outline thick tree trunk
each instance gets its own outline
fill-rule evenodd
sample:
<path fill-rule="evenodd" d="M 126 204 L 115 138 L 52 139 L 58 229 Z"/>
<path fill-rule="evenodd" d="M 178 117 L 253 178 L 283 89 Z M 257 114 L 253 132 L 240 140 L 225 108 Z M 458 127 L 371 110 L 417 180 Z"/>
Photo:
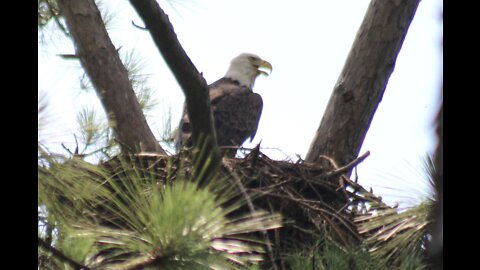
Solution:
<path fill-rule="evenodd" d="M 198 152 L 195 156 L 195 163 L 206 167 L 198 169 L 205 170 L 202 178 L 206 178 L 219 166 L 221 159 L 220 153 L 217 144 L 213 118 L 209 96 L 207 83 L 191 61 L 179 42 L 173 28 L 167 16 L 155 0 L 130 0 L 130 2 L 144 22 L 161 54 L 177 80 L 185 95 L 187 109 L 191 123 L 192 129 L 192 134 L 194 145 Z M 198 179 L 200 182 L 204 179 Z"/>
<path fill-rule="evenodd" d="M 89 76 L 106 111 L 109 123 L 115 132 L 116 138 L 120 144 L 124 153 L 141 151 L 165 153 L 156 140 L 147 123 L 129 79 L 127 71 L 109 37 L 99 11 L 93 0 L 74 1 L 70 0 L 59 0 L 61 14 L 65 17 L 67 26 L 73 38 L 77 54 L 84 69 Z"/>
<path fill-rule="evenodd" d="M 375 112 L 381 100 L 389 78 L 393 71 L 396 59 L 406 35 L 420 0 L 372 0 L 364 18 L 343 69 L 336 84 L 321 122 L 306 157 L 306 161 L 313 162 L 320 162 L 322 154 L 332 158 L 342 166 L 352 161 L 357 157 Z M 346 174 L 350 175 L 351 171 Z"/>

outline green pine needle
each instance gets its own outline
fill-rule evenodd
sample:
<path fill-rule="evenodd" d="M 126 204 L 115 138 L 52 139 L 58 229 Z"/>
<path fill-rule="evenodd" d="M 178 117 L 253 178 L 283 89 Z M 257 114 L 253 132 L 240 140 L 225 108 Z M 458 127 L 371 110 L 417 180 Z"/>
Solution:
<path fill-rule="evenodd" d="M 264 251 L 264 244 L 259 240 L 246 240 L 250 233 L 281 227 L 281 216 L 260 211 L 233 218 L 228 216 L 243 205 L 241 201 L 223 207 L 224 203 L 233 199 L 236 194 L 228 186 L 229 181 L 225 179 L 212 180 L 205 187 L 199 188 L 196 182 L 179 178 L 170 185 L 157 181 L 153 174 L 143 169 L 129 166 L 125 159 L 113 179 L 98 167 L 76 158 L 66 160 L 44 153 L 43 160 L 48 166 L 39 165 L 39 203 L 46 206 L 48 214 L 55 217 L 60 235 L 66 240 L 79 245 L 64 245 L 58 242 L 57 247 L 89 267 L 106 267 L 106 269 L 131 269 L 137 264 L 149 266 L 162 265 L 162 269 L 243 269 L 262 260 Z M 91 255 L 104 252 L 102 256 L 94 260 Z M 108 221 L 113 227 L 100 224 L 100 220 Z M 97 211 L 100 205 L 105 213 Z"/>

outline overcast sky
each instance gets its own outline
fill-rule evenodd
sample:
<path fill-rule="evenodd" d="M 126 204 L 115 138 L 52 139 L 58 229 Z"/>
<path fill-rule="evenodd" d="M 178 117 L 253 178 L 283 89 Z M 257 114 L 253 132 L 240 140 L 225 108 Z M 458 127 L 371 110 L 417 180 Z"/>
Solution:
<path fill-rule="evenodd" d="M 263 96 L 264 108 L 257 134 L 251 146 L 262 140 L 263 152 L 274 159 L 297 159 L 297 154 L 304 159 L 369 3 L 365 0 L 310 1 L 248 0 L 236 1 L 214 0 L 177 0 L 168 2 L 158 1 L 169 16 L 181 43 L 193 62 L 209 84 L 223 76 L 232 58 L 243 52 L 255 53 L 274 65 L 271 76 L 257 78 L 254 90 Z M 372 187 L 389 202 L 399 201 L 404 204 L 427 190 L 421 169 L 423 156 L 435 148 L 433 122 L 438 106 L 442 72 L 441 43 L 443 27 L 441 19 L 442 2 L 438 0 L 421 1 L 409 30 L 381 103 L 378 108 L 360 154 L 368 150 L 372 153 L 358 168 L 358 181 L 366 187 Z M 79 91 L 78 77 L 83 74 L 77 62 L 61 60 L 55 54 L 74 54 L 73 46 L 58 34 L 41 35 L 47 45 L 39 45 L 39 91 L 47 92 L 49 103 L 50 126 L 43 136 L 52 147 L 62 142 L 73 149 L 76 113 L 85 103 L 100 107 L 96 94 Z M 113 16 L 108 28 L 114 44 L 124 52 L 135 50 L 135 55 L 144 62 L 143 72 L 150 75 L 149 82 L 159 103 L 157 110 L 151 113 L 148 120 L 155 134 L 160 137 L 167 112 L 171 110 L 173 126 L 177 126 L 185 97 L 152 41 L 149 33 L 133 27 L 132 21 L 141 26 L 141 21 L 127 1 L 105 1 L 103 6 Z"/>

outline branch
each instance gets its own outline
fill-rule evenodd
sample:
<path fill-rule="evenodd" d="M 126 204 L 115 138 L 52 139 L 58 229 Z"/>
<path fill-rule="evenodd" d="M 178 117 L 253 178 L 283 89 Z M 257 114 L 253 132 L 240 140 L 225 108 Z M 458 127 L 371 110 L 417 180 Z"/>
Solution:
<path fill-rule="evenodd" d="M 38 246 L 44 249 L 60 260 L 68 264 L 74 268 L 76 270 L 90 270 L 90 268 L 78 263 L 65 255 L 60 251 L 48 244 L 42 239 L 38 237 Z"/>
<path fill-rule="evenodd" d="M 149 31 L 157 47 L 185 94 L 187 110 L 192 126 L 192 135 L 194 144 L 197 149 L 206 149 L 206 151 L 200 151 L 200 155 L 196 157 L 200 164 L 204 164 L 211 161 L 214 169 L 220 165 L 221 159 L 216 140 L 213 117 L 209 97 L 207 84 L 204 78 L 198 71 L 180 44 L 174 31 L 174 29 L 167 16 L 155 0 L 130 0 L 130 2 L 144 22 L 144 24 Z"/>
<path fill-rule="evenodd" d="M 309 162 L 318 162 L 321 155 L 329 156 L 340 164 L 345 164 L 357 157 L 371 122 L 384 93 L 389 78 L 394 68 L 396 59 L 406 35 L 420 0 L 372 0 L 357 34 L 343 69 L 334 88 L 321 122 L 305 159 Z M 350 170 L 346 177 L 350 176 Z"/>
<path fill-rule="evenodd" d="M 326 178 L 334 176 L 339 176 L 337 175 L 343 174 L 349 171 L 354 167 L 360 163 L 370 155 L 370 152 L 368 151 L 362 155 L 343 167 L 337 168 L 335 170 L 327 172 L 321 175 L 322 177 L 326 177 Z"/>
<path fill-rule="evenodd" d="M 241 193 L 244 197 L 247 203 L 247 205 L 250 211 L 250 213 L 254 215 L 256 213 L 254 205 L 241 180 L 229 163 L 224 163 L 224 167 L 228 169 L 230 174 L 234 180 L 236 185 L 239 187 Z M 272 265 L 273 270 L 278 270 L 278 269 L 277 265 L 273 262 L 275 262 L 274 255 L 271 242 L 269 238 L 266 230 L 262 230 L 261 232 L 265 242 Z M 260 144 L 258 144 L 256 150 L 254 149 L 255 153 L 254 158 L 258 157 L 259 147 Z"/>
<path fill-rule="evenodd" d="M 115 264 L 114 269 L 119 270 L 138 270 L 148 268 L 149 266 L 153 266 L 158 263 L 161 258 L 157 257 L 145 256 L 144 256 L 130 260 L 128 260 L 122 263 Z"/>
<path fill-rule="evenodd" d="M 99 97 L 106 112 L 109 123 L 115 132 L 116 139 L 122 143 L 122 152 L 129 152 L 129 148 L 136 152 L 142 151 L 166 153 L 160 146 L 147 123 L 128 76 L 128 72 L 122 62 L 116 49 L 110 39 L 99 11 L 93 0 L 78 1 L 64 0 L 58 0 L 61 13 L 65 17 L 67 26 L 73 39 L 76 49 L 75 55 L 80 58 L 80 62 L 88 75 Z"/>

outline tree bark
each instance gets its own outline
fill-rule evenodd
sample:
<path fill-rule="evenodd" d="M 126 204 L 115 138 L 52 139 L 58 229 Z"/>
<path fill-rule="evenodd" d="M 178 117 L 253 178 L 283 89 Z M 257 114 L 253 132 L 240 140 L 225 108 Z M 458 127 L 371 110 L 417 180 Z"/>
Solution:
<path fill-rule="evenodd" d="M 73 38 L 77 54 L 83 67 L 90 78 L 107 114 L 109 124 L 115 132 L 116 138 L 124 153 L 134 153 L 144 151 L 166 154 L 157 141 L 146 121 L 128 76 L 128 73 L 109 37 L 99 11 L 93 0 L 74 1 L 70 0 L 59 0 L 61 14 L 65 17 L 67 26 Z"/>
<path fill-rule="evenodd" d="M 389 78 L 393 71 L 396 59 L 406 35 L 420 0 L 372 0 L 357 34 L 343 69 L 334 88 L 325 112 L 306 157 L 307 162 L 321 162 L 321 156 L 325 155 L 335 160 L 341 166 L 350 162 L 357 157 L 375 112 L 381 100 Z M 347 175 L 351 174 L 350 170 Z"/>
<path fill-rule="evenodd" d="M 191 122 L 192 130 L 192 136 L 194 145 L 199 151 L 195 157 L 195 164 L 207 164 L 212 165 L 206 172 L 212 172 L 214 168 L 217 168 L 221 160 L 220 153 L 217 144 L 213 118 L 209 96 L 207 83 L 191 61 L 179 42 L 173 28 L 167 16 L 155 0 L 130 0 L 130 2 L 144 22 L 161 54 L 181 87 L 185 95 L 187 110 Z"/>

